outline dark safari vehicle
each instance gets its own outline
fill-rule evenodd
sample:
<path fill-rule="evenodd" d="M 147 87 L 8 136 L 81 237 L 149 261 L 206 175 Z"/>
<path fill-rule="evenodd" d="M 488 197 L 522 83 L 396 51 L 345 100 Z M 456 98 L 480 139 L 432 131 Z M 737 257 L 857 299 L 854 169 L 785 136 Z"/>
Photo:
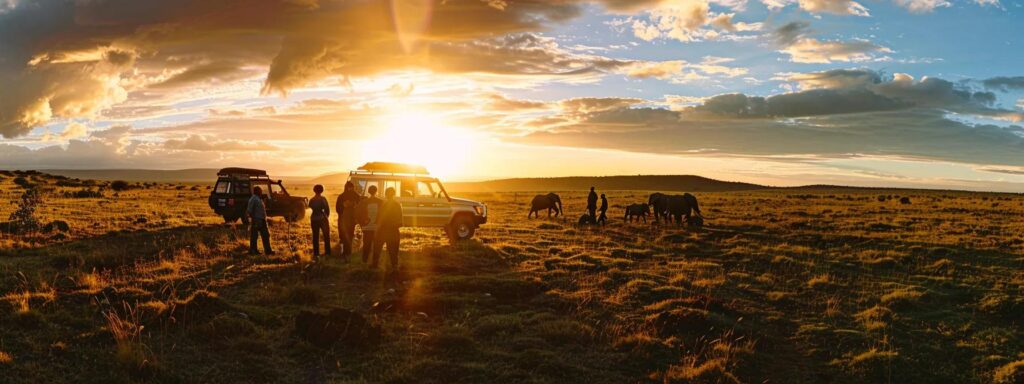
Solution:
<path fill-rule="evenodd" d="M 245 214 L 247 203 L 251 196 L 254 187 L 259 186 L 264 192 L 266 208 L 268 217 L 283 217 L 290 222 L 298 221 L 304 217 L 307 206 L 307 198 L 298 196 L 290 196 L 280 180 L 275 181 L 270 178 L 264 170 L 241 168 L 223 168 L 218 173 L 218 179 L 209 198 L 209 206 L 228 223 L 233 223 L 241 219 L 247 224 L 248 220 Z"/>

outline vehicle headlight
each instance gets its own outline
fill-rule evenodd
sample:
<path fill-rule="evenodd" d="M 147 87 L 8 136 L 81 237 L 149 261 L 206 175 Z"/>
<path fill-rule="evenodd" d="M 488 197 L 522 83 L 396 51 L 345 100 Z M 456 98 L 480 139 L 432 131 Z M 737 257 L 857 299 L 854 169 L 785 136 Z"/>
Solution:
<path fill-rule="evenodd" d="M 485 207 L 483 206 L 474 206 L 474 209 L 477 215 L 481 216 L 485 216 Z"/>

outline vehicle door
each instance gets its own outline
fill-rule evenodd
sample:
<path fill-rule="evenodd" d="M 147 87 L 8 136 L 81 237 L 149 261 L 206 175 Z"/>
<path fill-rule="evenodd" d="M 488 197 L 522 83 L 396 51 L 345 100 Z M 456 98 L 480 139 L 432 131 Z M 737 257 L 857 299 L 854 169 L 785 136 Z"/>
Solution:
<path fill-rule="evenodd" d="M 245 211 L 249 200 L 252 194 L 251 184 L 248 179 L 240 179 L 236 178 L 231 181 L 229 187 L 231 196 L 229 205 L 236 206 L 238 210 L 239 215 L 245 215 Z"/>
<path fill-rule="evenodd" d="M 279 216 L 282 214 L 281 205 L 275 195 L 275 191 L 271 188 L 275 187 L 270 181 L 269 179 L 253 179 L 251 181 L 252 187 L 260 187 L 263 192 L 263 199 L 268 217 L 269 216 Z"/>
<path fill-rule="evenodd" d="M 378 193 L 382 199 L 386 198 L 384 194 L 388 188 L 394 188 L 396 195 L 395 199 L 402 206 L 403 216 L 403 226 L 420 226 L 419 214 L 414 191 L 415 185 L 413 179 L 404 179 L 395 178 L 382 180 L 383 185 Z"/>
<path fill-rule="evenodd" d="M 416 179 L 416 200 L 418 211 L 419 219 L 423 226 L 439 227 L 448 224 L 451 216 L 451 206 L 438 181 L 430 179 Z"/>

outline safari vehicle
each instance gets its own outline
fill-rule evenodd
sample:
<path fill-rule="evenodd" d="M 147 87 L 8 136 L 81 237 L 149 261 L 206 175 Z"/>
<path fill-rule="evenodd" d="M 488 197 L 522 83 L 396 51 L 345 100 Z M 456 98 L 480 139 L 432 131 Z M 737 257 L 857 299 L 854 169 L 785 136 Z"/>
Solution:
<path fill-rule="evenodd" d="M 298 196 L 291 196 L 285 188 L 281 180 L 274 181 L 268 176 L 266 171 L 262 170 L 243 168 L 223 168 L 218 173 L 218 179 L 209 198 L 209 206 L 228 223 L 233 223 L 241 219 L 245 223 L 249 223 L 246 214 L 247 203 L 253 193 L 253 188 L 259 186 L 264 191 L 266 209 L 268 217 L 284 217 L 286 221 L 293 222 L 304 218 L 307 205 L 307 198 Z"/>
<path fill-rule="evenodd" d="M 385 191 L 389 188 L 394 188 L 396 192 L 396 200 L 402 205 L 404 226 L 419 227 L 432 227 L 443 228 L 451 240 L 465 240 L 473 237 L 477 228 L 487 222 L 487 207 L 482 203 L 469 200 L 450 197 L 438 178 L 430 176 L 428 171 L 422 166 L 394 163 L 370 162 L 350 173 L 348 181 L 352 182 L 361 196 L 366 197 L 369 186 L 377 186 L 378 196 L 383 199 Z"/>

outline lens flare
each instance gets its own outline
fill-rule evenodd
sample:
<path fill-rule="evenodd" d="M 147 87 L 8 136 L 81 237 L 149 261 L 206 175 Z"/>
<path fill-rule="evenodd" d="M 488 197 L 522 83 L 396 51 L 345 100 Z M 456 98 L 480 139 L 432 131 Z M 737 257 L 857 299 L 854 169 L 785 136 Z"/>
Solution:
<path fill-rule="evenodd" d="M 433 10 L 433 0 L 391 0 L 391 8 L 392 18 L 396 34 L 401 45 L 406 53 L 410 53 L 415 49 L 417 44 L 430 26 Z"/>

